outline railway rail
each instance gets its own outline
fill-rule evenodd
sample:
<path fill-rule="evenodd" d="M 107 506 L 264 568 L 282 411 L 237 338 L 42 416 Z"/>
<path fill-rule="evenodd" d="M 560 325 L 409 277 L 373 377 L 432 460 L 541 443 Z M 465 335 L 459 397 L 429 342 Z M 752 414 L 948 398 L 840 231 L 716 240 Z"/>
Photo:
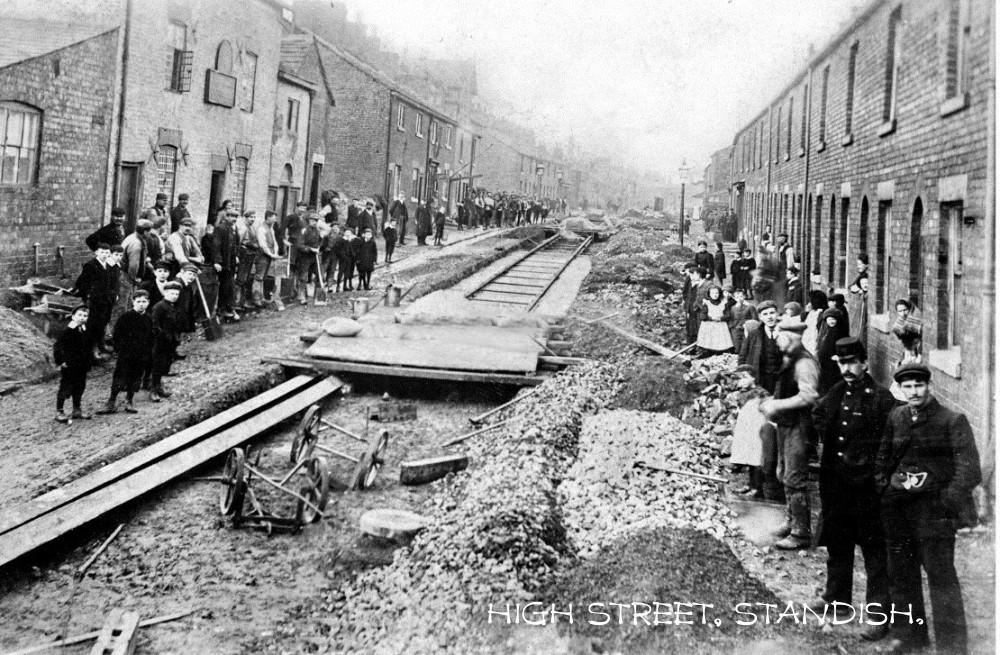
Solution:
<path fill-rule="evenodd" d="M 594 239 L 593 235 L 586 237 L 581 243 L 572 242 L 557 234 L 547 239 L 531 250 L 519 257 L 485 281 L 478 287 L 466 295 L 467 299 L 478 302 L 500 303 L 531 311 L 574 259 L 586 249 Z"/>

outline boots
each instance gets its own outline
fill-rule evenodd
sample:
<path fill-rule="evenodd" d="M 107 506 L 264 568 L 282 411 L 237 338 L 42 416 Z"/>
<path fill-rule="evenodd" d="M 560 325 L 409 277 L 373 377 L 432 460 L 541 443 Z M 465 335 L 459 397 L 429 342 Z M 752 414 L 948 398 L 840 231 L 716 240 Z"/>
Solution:
<path fill-rule="evenodd" d="M 117 412 L 116 402 L 116 398 L 117 394 L 113 394 L 108 400 L 103 408 L 97 410 L 97 414 L 105 415 L 109 414 L 113 414 Z"/>
<path fill-rule="evenodd" d="M 787 538 L 791 534 L 792 528 L 792 520 L 788 506 L 786 505 L 786 511 L 783 523 L 775 530 L 771 534 L 779 540 Z"/>
<path fill-rule="evenodd" d="M 784 550 L 796 550 L 807 548 L 811 545 L 811 520 L 808 494 L 803 492 L 788 494 L 788 507 L 791 518 L 791 529 L 790 534 L 775 544 L 776 548 Z"/>
<path fill-rule="evenodd" d="M 134 406 L 134 396 L 130 393 L 127 397 L 125 406 L 124 411 L 127 413 L 134 414 L 139 412 Z"/>

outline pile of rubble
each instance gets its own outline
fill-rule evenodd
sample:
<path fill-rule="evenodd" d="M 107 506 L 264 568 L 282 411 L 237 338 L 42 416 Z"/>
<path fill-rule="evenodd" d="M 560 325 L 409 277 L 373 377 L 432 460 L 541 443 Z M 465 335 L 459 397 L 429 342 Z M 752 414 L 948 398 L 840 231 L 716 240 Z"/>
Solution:
<path fill-rule="evenodd" d="M 584 419 L 579 456 L 559 490 L 564 506 L 564 521 L 569 539 L 579 557 L 588 558 L 613 542 L 636 532 L 661 527 L 687 527 L 706 532 L 720 539 L 729 532 L 732 514 L 722 501 L 717 483 L 702 478 L 648 468 L 636 463 L 643 463 L 699 475 L 718 476 L 720 471 L 711 435 L 699 431 L 669 415 L 625 410 L 603 412 Z"/>
<path fill-rule="evenodd" d="M 762 398 L 767 393 L 756 385 L 751 374 L 745 371 L 737 371 L 737 356 L 733 354 L 724 354 L 691 361 L 691 369 L 684 376 L 685 384 L 699 394 L 681 417 L 686 423 L 713 439 L 719 455 L 728 457 L 732 442 L 732 429 L 740 409 L 750 400 Z"/>
<path fill-rule="evenodd" d="M 340 652 L 473 652 L 478 635 L 471 626 L 482 626 L 489 602 L 529 601 L 549 580 L 560 556 L 568 554 L 557 488 L 576 458 L 578 438 L 584 417 L 594 414 L 615 396 L 624 376 L 622 369 L 604 364 L 590 364 L 570 368 L 537 388 L 535 394 L 508 409 L 509 420 L 504 427 L 468 442 L 473 467 L 441 482 L 425 511 L 430 524 L 408 547 L 397 551 L 392 565 L 363 574 L 352 583 L 324 600 L 339 618 L 331 630 L 331 643 Z"/>

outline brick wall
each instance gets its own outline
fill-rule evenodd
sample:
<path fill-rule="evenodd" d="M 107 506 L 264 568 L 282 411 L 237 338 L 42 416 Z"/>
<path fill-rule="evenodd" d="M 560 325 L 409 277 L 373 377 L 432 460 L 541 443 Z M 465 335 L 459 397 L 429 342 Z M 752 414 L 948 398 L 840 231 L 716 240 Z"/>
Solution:
<path fill-rule="evenodd" d="M 387 133 L 390 117 L 390 89 L 377 78 L 346 60 L 322 42 L 318 42 L 318 51 L 326 82 L 334 99 L 334 105 L 325 112 L 325 128 L 317 127 L 316 133 L 323 133 L 322 147 L 325 152 L 325 164 L 323 170 L 322 188 L 335 190 L 349 198 L 385 194 L 385 184 Z"/>
<path fill-rule="evenodd" d="M 279 10 L 262 0 L 179 0 L 167 4 L 158 0 L 134 0 L 130 30 L 122 161 L 142 164 L 141 207 L 152 206 L 157 190 L 157 169 L 153 154 L 162 128 L 181 133 L 173 201 L 180 192 L 190 194 L 189 211 L 200 226 L 207 221 L 213 169 L 219 167 L 221 162 L 235 157 L 236 148 L 249 153 L 244 207 L 262 211 L 266 204 L 271 162 L 270 152 L 281 35 Z M 227 107 L 204 102 L 207 70 L 215 68 L 217 51 L 222 41 L 227 41 L 233 48 L 234 74 L 237 78 L 236 107 Z M 172 19 L 187 26 L 187 49 L 193 53 L 190 91 L 182 93 L 169 90 L 167 69 L 168 27 Z M 240 107 L 242 81 L 250 76 L 245 67 L 250 58 L 247 53 L 257 54 L 252 110 Z M 221 198 L 233 195 L 234 176 L 227 162 Z"/>
<path fill-rule="evenodd" d="M 298 85 L 279 80 L 277 84 L 274 121 L 270 149 L 270 165 L 269 186 L 278 186 L 286 181 L 285 166 L 290 166 L 292 171 L 290 186 L 301 189 L 300 198 L 308 199 L 307 179 L 310 172 L 307 160 L 307 137 L 311 126 L 310 119 L 312 108 L 311 102 L 312 94 L 306 89 Z M 289 129 L 289 99 L 298 101 L 298 122 Z"/>
<path fill-rule="evenodd" d="M 36 184 L 25 187 L 0 185 L 0 214 L 3 218 L 6 237 L 0 245 L 0 283 L 4 287 L 21 284 L 33 273 L 34 243 L 40 243 L 39 276 L 58 275 L 57 246 L 65 246 L 65 273 L 75 278 L 81 264 L 90 254 L 82 240 L 102 224 L 105 215 L 104 196 L 107 173 L 107 155 L 110 144 L 118 30 L 112 31 L 46 55 L 0 69 L 0 100 L 23 103 L 41 110 L 40 141 Z M 55 61 L 59 65 L 59 75 L 55 74 Z"/>
<path fill-rule="evenodd" d="M 744 184 L 742 223 L 749 235 L 759 234 L 765 224 L 790 232 L 808 267 L 819 266 L 825 285 L 841 287 L 853 280 L 857 255 L 864 250 L 870 258 L 869 308 L 873 316 L 867 336 L 873 374 L 886 384 L 901 353 L 897 340 L 888 332 L 894 299 L 914 296 L 924 328 L 924 353 L 932 368 L 934 392 L 946 405 L 967 414 L 974 427 L 987 472 L 993 471 L 992 409 L 984 399 L 984 383 L 993 373 L 993 362 L 982 320 L 986 248 L 984 236 L 985 190 L 988 184 L 987 139 L 990 116 L 988 105 L 993 88 L 989 72 L 991 13 L 988 0 L 969 2 L 966 79 L 967 103 L 945 100 L 946 66 L 950 2 L 943 0 L 906 0 L 877 3 L 790 82 L 789 86 L 760 116 L 766 129 L 765 144 L 771 143 L 770 162 L 762 166 L 742 156 L 744 145 L 753 143 L 758 121 L 751 122 L 734 138 L 733 182 Z M 894 123 L 886 120 L 887 65 L 890 22 L 897 6 L 901 13 L 896 34 L 898 67 Z M 955 287 L 955 344 L 951 348 L 938 347 L 941 317 L 948 315 L 938 294 L 950 281 Z M 961 252 L 961 276 L 940 278 L 939 256 L 943 243 L 949 245 L 953 259 Z M 943 219 L 951 202 L 960 202 L 969 224 L 959 220 L 949 239 Z M 808 83 L 810 106 L 806 148 L 799 152 L 803 90 Z M 847 131 L 848 67 L 855 48 L 852 130 Z M 824 142 L 820 141 L 823 76 L 828 67 Z M 793 98 L 792 152 L 786 157 L 789 98 Z M 781 152 L 774 153 L 777 108 L 782 107 Z M 911 272 L 923 291 L 911 295 Z M 920 202 L 923 219 L 914 225 L 913 212 Z M 847 208 L 846 234 L 840 223 Z"/>

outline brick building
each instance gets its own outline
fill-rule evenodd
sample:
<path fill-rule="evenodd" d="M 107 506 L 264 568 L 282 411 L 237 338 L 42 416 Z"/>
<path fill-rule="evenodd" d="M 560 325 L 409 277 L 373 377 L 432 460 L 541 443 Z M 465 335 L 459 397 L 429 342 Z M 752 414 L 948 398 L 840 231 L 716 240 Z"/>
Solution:
<path fill-rule="evenodd" d="M 731 163 L 734 147 L 730 145 L 712 153 L 709 164 L 705 167 L 704 172 L 705 199 L 707 204 L 724 204 L 728 206 L 731 187 L 730 183 Z"/>
<path fill-rule="evenodd" d="M 165 193 L 171 206 L 182 191 L 190 196 L 189 210 L 199 225 L 205 224 L 224 199 L 232 199 L 237 209 L 265 207 L 271 175 L 271 142 L 276 113 L 275 105 L 282 27 L 281 6 L 269 0 L 179 0 L 167 3 L 156 0 L 132 0 L 126 21 L 127 54 L 123 74 L 124 105 L 115 184 L 116 203 L 127 208 L 130 221 L 160 193 Z"/>
<path fill-rule="evenodd" d="M 119 31 L 114 25 L 58 24 L 37 20 L 22 20 L 6 17 L 0 27 L 0 154 L 0 212 L 5 228 L 5 238 L 0 246 L 0 285 L 20 284 L 31 275 L 52 276 L 63 272 L 74 278 L 89 252 L 82 240 L 101 225 L 108 210 L 105 196 L 114 102 L 116 59 Z"/>
<path fill-rule="evenodd" d="M 924 332 L 924 357 L 932 369 L 935 393 L 949 406 L 970 416 L 988 474 L 993 470 L 994 283 L 995 73 L 993 66 L 994 8 L 989 0 L 876 0 L 868 5 L 791 79 L 786 88 L 735 136 L 731 172 L 734 207 L 748 236 L 758 236 L 766 223 L 788 233 L 800 250 L 804 270 L 818 272 L 827 286 L 846 287 L 852 280 L 858 255 L 865 252 L 870 259 L 870 325 L 867 336 L 873 375 L 886 383 L 902 350 L 889 331 L 896 298 L 909 298 L 917 305 Z"/>
<path fill-rule="evenodd" d="M 283 39 L 277 80 L 274 121 L 270 149 L 270 174 L 267 199 L 267 209 L 277 212 L 280 217 L 293 212 L 297 201 L 303 197 L 313 208 L 318 205 L 320 192 L 321 172 L 322 160 L 316 160 L 310 149 L 312 122 L 313 99 L 317 94 L 318 88 L 315 77 L 306 78 L 303 63 L 311 44 L 303 44 L 300 39 Z"/>

